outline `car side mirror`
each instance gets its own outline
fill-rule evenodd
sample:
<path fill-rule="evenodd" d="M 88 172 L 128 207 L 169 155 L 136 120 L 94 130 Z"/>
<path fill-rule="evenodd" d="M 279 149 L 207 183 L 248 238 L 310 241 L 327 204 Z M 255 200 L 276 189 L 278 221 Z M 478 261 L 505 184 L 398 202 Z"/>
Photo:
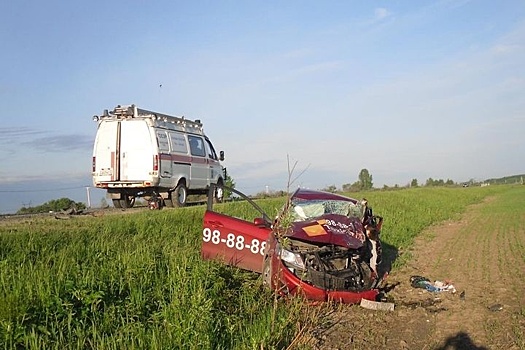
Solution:
<path fill-rule="evenodd" d="M 224 151 L 221 150 L 219 153 L 220 155 L 219 154 L 219 159 L 220 161 L 224 161 L 225 157 L 224 156 Z"/>
<path fill-rule="evenodd" d="M 265 222 L 264 218 L 255 218 L 254 221 L 254 225 L 259 226 L 266 226 L 266 222 Z"/>

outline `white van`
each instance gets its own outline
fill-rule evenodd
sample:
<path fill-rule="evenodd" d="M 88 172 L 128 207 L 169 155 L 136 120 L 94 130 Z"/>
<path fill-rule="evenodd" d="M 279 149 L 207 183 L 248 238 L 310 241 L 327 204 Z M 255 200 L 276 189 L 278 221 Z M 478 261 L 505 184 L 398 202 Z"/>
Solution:
<path fill-rule="evenodd" d="M 93 120 L 99 123 L 94 145 L 92 169 L 93 182 L 95 187 L 107 190 L 107 194 L 116 208 L 132 208 L 137 197 L 143 197 L 148 200 L 151 208 L 159 208 L 163 205 L 180 207 L 185 205 L 188 194 L 206 194 L 211 183 L 224 185 L 225 174 L 220 162 L 225 159 L 223 150 L 218 156 L 211 142 L 203 131 L 203 126 L 200 120 L 191 121 L 183 117 L 170 116 L 138 108 L 134 105 L 126 106 L 119 105 L 112 111 L 105 110 L 102 116 L 94 116 Z M 222 192 L 218 192 L 216 196 L 218 200 L 222 200 Z"/>

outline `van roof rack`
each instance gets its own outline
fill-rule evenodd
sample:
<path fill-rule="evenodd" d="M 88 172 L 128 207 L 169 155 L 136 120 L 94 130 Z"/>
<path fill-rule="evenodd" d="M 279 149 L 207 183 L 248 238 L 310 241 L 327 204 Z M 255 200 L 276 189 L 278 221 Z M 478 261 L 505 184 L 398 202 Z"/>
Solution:
<path fill-rule="evenodd" d="M 132 118 L 143 117 L 150 117 L 156 120 L 160 121 L 169 122 L 177 124 L 182 124 L 182 126 L 185 126 L 202 129 L 202 122 L 199 120 L 193 120 L 187 119 L 183 116 L 172 116 L 160 113 L 139 108 L 134 104 L 126 106 L 117 105 L 113 111 L 104 110 L 103 116 L 100 118 L 108 118 L 115 117 L 118 119 Z"/>

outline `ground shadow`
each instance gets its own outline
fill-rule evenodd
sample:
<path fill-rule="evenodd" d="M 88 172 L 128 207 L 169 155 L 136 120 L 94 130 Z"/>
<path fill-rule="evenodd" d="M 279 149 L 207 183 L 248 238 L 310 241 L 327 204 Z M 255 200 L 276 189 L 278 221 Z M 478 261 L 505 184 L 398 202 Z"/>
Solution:
<path fill-rule="evenodd" d="M 464 332 L 460 332 L 446 339 L 444 345 L 441 347 L 435 349 L 438 350 L 488 350 L 488 348 L 482 346 L 478 346 L 474 344 L 472 340 L 468 334 Z"/>

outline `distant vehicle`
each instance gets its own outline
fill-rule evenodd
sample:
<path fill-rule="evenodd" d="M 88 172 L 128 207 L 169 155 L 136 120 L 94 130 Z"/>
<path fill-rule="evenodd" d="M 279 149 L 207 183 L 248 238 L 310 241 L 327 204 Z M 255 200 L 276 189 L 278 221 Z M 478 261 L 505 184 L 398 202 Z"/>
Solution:
<path fill-rule="evenodd" d="M 99 123 L 94 144 L 92 163 L 92 174 L 94 186 L 105 190 L 116 208 L 132 208 L 136 198 L 143 197 L 148 201 L 151 209 L 160 209 L 163 205 L 180 207 L 185 205 L 189 194 L 206 194 L 211 184 L 223 185 L 225 179 L 224 170 L 220 163 L 224 158 L 224 151 L 217 154 L 210 140 L 203 132 L 203 125 L 200 120 L 190 120 L 183 117 L 177 117 L 137 108 L 135 105 L 123 106 L 118 105 L 111 111 L 105 110 L 102 116 L 94 116 L 93 120 Z M 222 193 L 218 190 L 215 194 L 217 200 L 222 200 Z"/>
<path fill-rule="evenodd" d="M 309 299 L 319 301 L 335 300 L 345 303 L 358 303 L 363 299 L 375 301 L 381 297 L 378 288 L 380 278 L 374 270 L 381 259 L 379 233 L 382 223 L 382 218 L 373 215 L 370 208 L 360 201 L 333 193 L 301 189 L 297 189 L 274 222 L 257 204 L 236 189 L 227 189 L 250 203 L 257 215 L 252 222 L 226 215 L 214 210 L 213 190 L 210 190 L 207 209 L 204 215 L 201 254 L 203 259 L 217 259 L 234 266 L 262 274 L 264 285 L 283 294 L 302 295 Z M 288 227 L 280 227 L 276 224 L 280 219 L 290 223 Z M 371 243 L 377 248 L 378 256 L 371 253 Z"/>

